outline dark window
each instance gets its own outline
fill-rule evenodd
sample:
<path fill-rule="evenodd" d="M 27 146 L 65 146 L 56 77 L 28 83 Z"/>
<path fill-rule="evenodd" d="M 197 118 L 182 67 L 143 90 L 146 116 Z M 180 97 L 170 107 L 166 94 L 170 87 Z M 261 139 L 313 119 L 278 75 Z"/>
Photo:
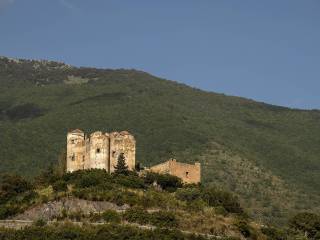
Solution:
<path fill-rule="evenodd" d="M 82 161 L 84 162 L 85 161 L 85 157 L 84 155 Z"/>
<path fill-rule="evenodd" d="M 75 159 L 75 155 L 74 153 L 71 157 L 71 160 L 74 161 Z"/>
<path fill-rule="evenodd" d="M 75 142 L 74 138 L 73 140 L 72 138 L 71 143 L 74 144 Z"/>
<path fill-rule="evenodd" d="M 186 177 L 188 177 L 189 173 L 190 172 L 186 172 Z"/>
<path fill-rule="evenodd" d="M 100 153 L 101 149 L 100 151 L 100 148 L 97 148 L 96 151 L 96 153 Z"/>
<path fill-rule="evenodd" d="M 115 157 L 116 151 L 112 151 L 112 157 Z"/>

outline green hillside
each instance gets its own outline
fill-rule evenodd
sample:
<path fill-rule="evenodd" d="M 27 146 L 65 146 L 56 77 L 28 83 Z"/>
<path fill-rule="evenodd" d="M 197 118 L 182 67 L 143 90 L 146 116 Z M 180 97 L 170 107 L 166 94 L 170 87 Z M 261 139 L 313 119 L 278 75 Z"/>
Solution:
<path fill-rule="evenodd" d="M 171 81 L 160 79 L 144 72 L 133 70 L 108 70 L 89 68 L 77 68 L 60 63 L 43 61 L 12 60 L 2 57 L 0 63 L 0 172 L 16 172 L 32 176 L 56 162 L 59 155 L 64 152 L 66 133 L 69 129 L 79 128 L 89 133 L 96 130 L 108 131 L 127 130 L 136 136 L 137 144 L 137 160 L 147 166 L 175 157 L 180 161 L 189 162 L 200 160 L 203 164 L 203 183 L 222 186 L 239 194 L 245 205 L 251 209 L 253 215 L 260 216 L 278 218 L 292 210 L 309 209 L 316 207 L 320 197 L 320 110 L 306 111 L 285 108 L 252 101 L 247 99 L 206 92 Z"/>

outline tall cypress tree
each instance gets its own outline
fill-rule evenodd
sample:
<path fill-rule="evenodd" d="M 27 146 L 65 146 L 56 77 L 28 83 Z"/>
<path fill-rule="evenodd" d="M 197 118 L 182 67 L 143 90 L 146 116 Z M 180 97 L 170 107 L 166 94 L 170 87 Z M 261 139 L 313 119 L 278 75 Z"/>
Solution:
<path fill-rule="evenodd" d="M 126 164 L 125 159 L 124 153 L 120 153 L 118 157 L 117 165 L 115 167 L 115 173 L 118 174 L 128 175 L 129 172 L 128 167 Z"/>

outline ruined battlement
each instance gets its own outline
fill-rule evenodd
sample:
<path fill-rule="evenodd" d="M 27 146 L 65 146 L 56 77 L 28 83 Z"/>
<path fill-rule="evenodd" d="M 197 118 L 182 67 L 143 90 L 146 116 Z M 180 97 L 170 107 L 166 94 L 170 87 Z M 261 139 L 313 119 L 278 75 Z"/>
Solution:
<path fill-rule="evenodd" d="M 133 170 L 135 166 L 135 158 L 136 146 L 135 138 L 128 131 L 105 133 L 98 131 L 91 133 L 88 137 L 82 130 L 77 129 L 67 133 L 67 171 L 72 172 L 78 170 L 97 168 L 98 169 L 106 169 L 109 173 L 114 172 L 114 168 L 117 164 L 118 156 L 122 153 L 124 154 L 129 170 Z"/>
<path fill-rule="evenodd" d="M 163 163 L 151 167 L 146 171 L 149 171 L 164 174 L 168 174 L 176 176 L 182 179 L 183 182 L 191 184 L 192 183 L 200 183 L 201 181 L 201 167 L 200 163 L 190 164 L 183 163 L 175 161 L 177 160 L 175 159 L 171 159 Z"/>
<path fill-rule="evenodd" d="M 117 164 L 119 155 L 124 153 L 125 160 L 129 170 L 135 170 L 136 141 L 133 135 L 126 131 L 106 133 L 99 131 L 93 132 L 88 137 L 82 130 L 77 129 L 67 133 L 67 171 L 70 172 L 87 169 L 104 169 L 110 173 L 114 172 Z M 146 169 L 148 171 L 164 174 L 170 174 L 181 178 L 184 183 L 199 183 L 201 180 L 201 168 L 200 163 L 189 164 L 178 162 L 174 159 L 171 159 L 165 162 Z"/>

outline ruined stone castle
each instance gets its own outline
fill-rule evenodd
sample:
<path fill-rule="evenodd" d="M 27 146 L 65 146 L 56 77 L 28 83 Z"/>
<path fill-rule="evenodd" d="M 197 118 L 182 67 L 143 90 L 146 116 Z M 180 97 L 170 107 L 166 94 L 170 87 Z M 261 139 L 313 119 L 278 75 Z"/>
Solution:
<path fill-rule="evenodd" d="M 70 172 L 87 169 L 104 169 L 110 173 L 114 172 L 120 154 L 124 154 L 125 160 L 129 170 L 135 170 L 135 164 L 136 142 L 134 137 L 127 131 L 107 133 L 103 133 L 99 131 L 93 133 L 88 137 L 83 131 L 77 129 L 67 133 L 67 171 Z M 200 163 L 190 164 L 177 162 L 175 159 L 171 159 L 163 163 L 145 169 L 146 173 L 148 171 L 164 174 L 170 174 L 181 178 L 184 183 L 199 183 L 201 180 L 201 170 Z"/>
<path fill-rule="evenodd" d="M 195 183 L 200 183 L 201 181 L 201 167 L 200 163 L 190 164 L 178 162 L 177 163 L 176 159 L 171 159 L 163 163 L 153 166 L 146 170 L 149 171 L 164 174 L 168 174 L 176 176 L 182 179 L 183 182 L 188 184 Z"/>
<path fill-rule="evenodd" d="M 114 167 L 117 165 L 118 157 L 122 152 L 124 154 L 125 160 L 129 170 L 133 170 L 135 167 L 135 161 L 136 143 L 134 137 L 126 131 L 119 132 L 105 133 L 98 131 L 93 133 L 88 137 L 83 131 L 77 129 L 67 133 L 67 171 L 72 172 L 78 170 L 97 168 L 95 169 L 106 169 L 106 171 L 110 173 L 114 172 Z"/>

